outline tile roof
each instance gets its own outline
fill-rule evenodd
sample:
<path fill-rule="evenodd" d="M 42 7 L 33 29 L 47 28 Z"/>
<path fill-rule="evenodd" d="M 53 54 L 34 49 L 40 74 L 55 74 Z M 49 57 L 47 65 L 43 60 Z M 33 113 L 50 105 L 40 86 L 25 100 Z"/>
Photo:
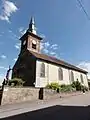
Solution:
<path fill-rule="evenodd" d="M 40 59 L 48 62 L 51 63 L 55 64 L 60 65 L 69 69 L 70 69 L 81 72 L 86 73 L 84 74 L 88 73 L 88 72 L 80 68 L 70 64 L 62 60 L 56 59 L 58 58 L 53 57 L 43 54 L 30 51 L 29 52 L 33 54 L 31 55 L 33 55 L 38 59 Z"/>

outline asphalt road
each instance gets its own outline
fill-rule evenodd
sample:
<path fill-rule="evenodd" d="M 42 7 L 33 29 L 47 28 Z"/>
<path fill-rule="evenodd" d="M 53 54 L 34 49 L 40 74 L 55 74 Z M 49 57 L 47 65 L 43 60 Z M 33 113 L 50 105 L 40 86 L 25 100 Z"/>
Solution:
<path fill-rule="evenodd" d="M 34 120 L 42 120 L 40 119 L 47 120 L 90 120 L 90 93 L 86 93 L 88 94 L 84 94 L 76 96 L 75 96 L 61 100 L 60 99 L 56 99 L 48 101 L 44 101 L 44 102 L 42 101 L 38 103 L 39 102 L 33 103 L 26 103 L 8 106 L 2 106 L 0 109 L 1 110 L 0 113 L 1 120 L 31 120 L 29 119 Z M 7 116 L 6 118 L 2 118 L 6 116 Z"/>

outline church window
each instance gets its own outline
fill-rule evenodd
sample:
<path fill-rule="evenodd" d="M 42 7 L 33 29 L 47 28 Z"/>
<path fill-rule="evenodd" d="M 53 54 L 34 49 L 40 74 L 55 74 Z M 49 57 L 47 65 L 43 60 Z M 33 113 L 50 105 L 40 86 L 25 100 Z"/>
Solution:
<path fill-rule="evenodd" d="M 63 72 L 62 68 L 59 68 L 58 71 L 58 78 L 59 80 L 63 80 Z"/>
<path fill-rule="evenodd" d="M 72 70 L 71 73 L 71 81 L 74 82 L 74 74 Z"/>
<path fill-rule="evenodd" d="M 81 73 L 80 77 L 81 79 L 81 83 L 84 83 L 83 79 L 83 75 Z"/>
<path fill-rule="evenodd" d="M 32 42 L 32 48 L 35 49 L 36 49 L 36 41 L 34 39 Z"/>
<path fill-rule="evenodd" d="M 23 43 L 24 46 L 26 43 L 26 39 Z"/>
<path fill-rule="evenodd" d="M 41 63 L 41 66 L 40 77 L 45 77 L 45 64 L 43 63 Z"/>
<path fill-rule="evenodd" d="M 32 43 L 32 48 L 35 49 L 36 49 L 36 45 Z"/>

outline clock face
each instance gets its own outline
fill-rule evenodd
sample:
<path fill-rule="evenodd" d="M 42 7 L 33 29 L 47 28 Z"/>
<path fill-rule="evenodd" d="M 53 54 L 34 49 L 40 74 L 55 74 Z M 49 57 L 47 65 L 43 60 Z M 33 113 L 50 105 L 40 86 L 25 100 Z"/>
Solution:
<path fill-rule="evenodd" d="M 36 41 L 34 40 L 31 42 L 34 44 L 36 44 Z"/>
<path fill-rule="evenodd" d="M 26 39 L 23 43 L 24 46 L 26 43 Z"/>

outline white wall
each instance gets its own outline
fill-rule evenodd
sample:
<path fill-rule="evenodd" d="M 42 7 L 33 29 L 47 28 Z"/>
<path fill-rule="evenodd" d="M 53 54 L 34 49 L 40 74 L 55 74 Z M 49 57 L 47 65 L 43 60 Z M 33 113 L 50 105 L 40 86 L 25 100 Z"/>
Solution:
<path fill-rule="evenodd" d="M 75 71 L 73 71 L 74 75 L 74 81 L 76 81 L 78 79 L 79 82 L 81 82 L 81 78 L 80 76 L 82 73 L 84 83 L 81 84 L 84 85 L 88 87 L 87 75 L 83 73 Z"/>
<path fill-rule="evenodd" d="M 40 77 L 40 69 L 42 61 L 36 61 L 36 79 L 35 86 L 38 87 L 45 87 L 47 85 L 48 81 L 48 72 L 47 68 L 48 64 L 44 62 L 45 64 L 45 77 L 43 78 Z"/>
<path fill-rule="evenodd" d="M 68 68 L 64 68 L 60 66 L 59 66 L 49 63 L 44 62 L 45 64 L 45 77 L 43 78 L 40 77 L 40 71 L 41 63 L 44 61 L 41 61 L 37 60 L 36 63 L 36 79 L 35 86 L 38 87 L 44 87 L 49 83 L 56 82 L 60 84 L 71 84 L 72 80 L 71 82 L 71 77 L 70 76 L 71 70 L 67 69 Z M 80 74 L 82 74 L 84 79 L 84 85 L 87 86 L 88 86 L 87 80 L 87 76 L 84 74 L 77 71 L 74 71 L 73 69 L 74 77 L 74 81 L 78 80 L 77 79 L 81 82 Z M 63 71 L 63 80 L 59 80 L 58 77 L 58 68 L 61 67 Z"/>

